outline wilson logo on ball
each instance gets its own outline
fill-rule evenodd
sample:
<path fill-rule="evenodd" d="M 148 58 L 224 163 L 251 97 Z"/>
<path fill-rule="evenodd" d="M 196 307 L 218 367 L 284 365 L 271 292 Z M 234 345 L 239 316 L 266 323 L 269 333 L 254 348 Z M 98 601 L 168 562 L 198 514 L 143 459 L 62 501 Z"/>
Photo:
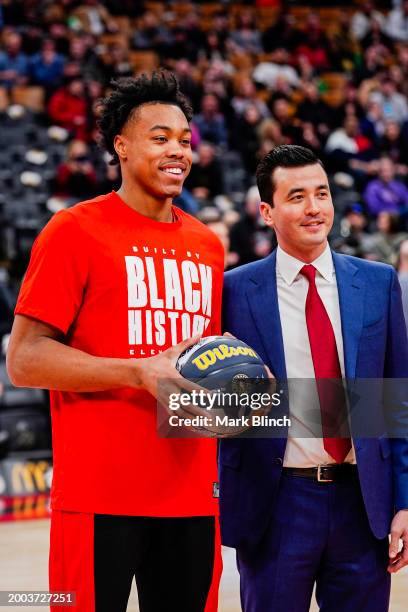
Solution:
<path fill-rule="evenodd" d="M 215 364 L 218 360 L 222 360 L 241 355 L 243 356 L 258 357 L 254 350 L 249 347 L 243 346 L 228 346 L 225 344 L 220 344 L 220 345 L 206 351 L 192 360 L 192 362 L 199 370 L 203 371 Z"/>

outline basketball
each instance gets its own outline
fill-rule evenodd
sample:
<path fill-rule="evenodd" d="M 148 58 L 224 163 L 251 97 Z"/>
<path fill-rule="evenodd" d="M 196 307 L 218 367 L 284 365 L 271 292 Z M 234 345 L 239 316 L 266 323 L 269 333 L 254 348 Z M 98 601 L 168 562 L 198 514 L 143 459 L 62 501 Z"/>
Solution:
<path fill-rule="evenodd" d="M 202 339 L 182 353 L 177 360 L 176 367 L 182 376 L 193 382 L 196 382 L 208 389 L 213 389 L 232 385 L 239 390 L 241 384 L 245 386 L 245 380 L 262 379 L 267 379 L 268 375 L 264 363 L 256 352 L 244 342 L 236 338 L 225 336 L 210 336 Z"/>

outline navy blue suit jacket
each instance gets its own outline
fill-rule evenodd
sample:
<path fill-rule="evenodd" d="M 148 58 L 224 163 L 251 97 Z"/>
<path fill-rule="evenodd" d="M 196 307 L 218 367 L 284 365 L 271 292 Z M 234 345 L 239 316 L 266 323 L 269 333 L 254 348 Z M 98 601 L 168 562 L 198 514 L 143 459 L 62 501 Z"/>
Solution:
<path fill-rule="evenodd" d="M 346 378 L 351 380 L 373 378 L 408 378 L 408 344 L 397 275 L 390 266 L 333 253 L 341 316 Z M 223 544 L 234 547 L 252 547 L 258 543 L 272 518 L 287 439 L 237 439 L 221 440 L 219 453 L 221 526 Z M 223 301 L 224 330 L 228 331 L 254 348 L 278 379 L 286 379 L 285 361 L 276 283 L 276 251 L 263 260 L 246 265 L 226 273 Z M 389 438 L 385 424 L 383 398 L 374 396 L 369 415 L 379 424 L 384 423 L 384 428 L 377 437 L 353 438 L 362 493 L 371 529 L 377 538 L 383 538 L 389 533 L 390 523 L 395 512 L 408 506 L 408 438 Z M 399 420 L 401 435 L 408 436 L 408 393 L 405 388 L 395 418 Z"/>

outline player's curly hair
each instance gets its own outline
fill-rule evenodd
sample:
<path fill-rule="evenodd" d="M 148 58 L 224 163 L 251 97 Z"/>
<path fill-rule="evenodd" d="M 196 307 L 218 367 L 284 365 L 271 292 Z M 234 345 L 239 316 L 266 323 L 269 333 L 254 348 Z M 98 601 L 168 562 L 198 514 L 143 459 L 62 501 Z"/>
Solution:
<path fill-rule="evenodd" d="M 123 78 L 111 82 L 112 90 L 107 97 L 103 98 L 98 102 L 99 118 L 97 123 L 100 133 L 100 143 L 112 156 L 111 164 L 119 164 L 119 159 L 114 147 L 114 137 L 120 133 L 123 127 L 139 106 L 148 103 L 160 103 L 176 105 L 182 110 L 189 122 L 193 114 L 192 108 L 187 98 L 181 93 L 177 79 L 174 74 L 164 70 L 154 71 L 151 75 L 143 74 L 136 78 Z"/>

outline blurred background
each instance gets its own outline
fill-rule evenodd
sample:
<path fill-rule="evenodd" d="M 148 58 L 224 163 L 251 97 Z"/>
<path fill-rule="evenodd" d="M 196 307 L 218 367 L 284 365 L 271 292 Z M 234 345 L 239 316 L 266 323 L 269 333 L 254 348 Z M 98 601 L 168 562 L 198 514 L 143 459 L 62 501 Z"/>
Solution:
<path fill-rule="evenodd" d="M 399 272 L 407 321 L 408 307 L 408 0 L 299 2 L 279 0 L 200 2 L 109 0 L 0 0 L 0 518 L 1 562 L 13 571 L 27 561 L 28 574 L 19 588 L 26 588 L 32 568 L 45 563 L 41 581 L 46 579 L 47 521 L 12 525 L 10 521 L 47 517 L 52 468 L 51 441 L 47 394 L 41 390 L 15 389 L 10 385 L 5 368 L 5 355 L 15 301 L 35 236 L 57 210 L 120 187 L 120 171 L 98 147 L 96 101 L 109 90 L 110 80 L 164 67 L 175 72 L 195 111 L 192 123 L 194 163 L 177 205 L 204 221 L 221 238 L 226 250 L 226 269 L 264 257 L 276 246 L 273 233 L 263 225 L 258 213 L 259 195 L 253 176 L 258 160 L 277 144 L 288 143 L 311 147 L 327 167 L 335 206 L 335 219 L 330 246 L 340 252 L 394 265 Z M 232 554 L 227 555 L 225 610 L 239 610 Z M 32 541 L 31 553 L 18 547 Z M 396 594 L 392 610 L 400 610 Z"/>

